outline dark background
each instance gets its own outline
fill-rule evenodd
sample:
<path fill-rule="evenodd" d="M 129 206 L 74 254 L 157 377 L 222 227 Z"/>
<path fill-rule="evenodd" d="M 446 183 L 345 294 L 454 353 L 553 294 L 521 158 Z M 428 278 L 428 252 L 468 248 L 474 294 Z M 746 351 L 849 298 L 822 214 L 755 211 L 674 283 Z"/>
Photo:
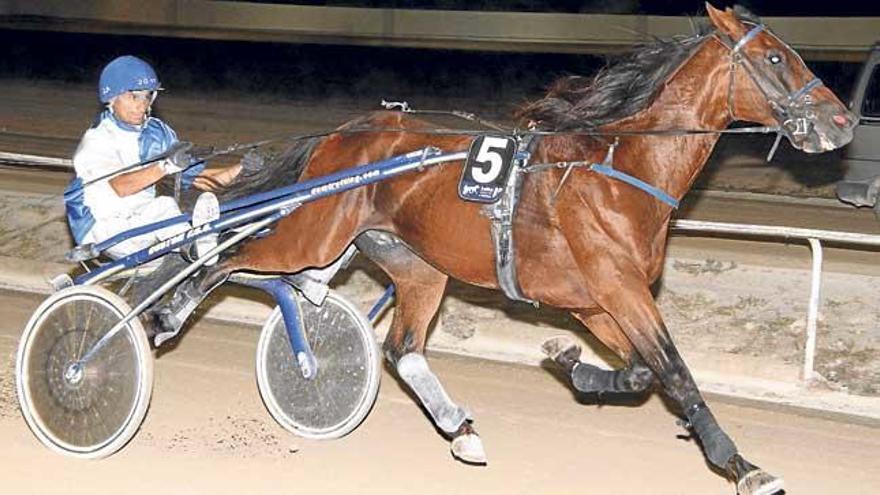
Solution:
<path fill-rule="evenodd" d="M 700 15 L 704 10 L 704 0 L 659 0 L 649 1 L 627 0 L 298 0 L 290 1 L 268 0 L 249 0 L 258 3 L 389 8 L 506 11 L 580 13 L 611 13 L 665 15 Z M 712 0 L 712 4 L 718 8 L 739 4 L 763 16 L 871 16 L 880 14 L 880 3 L 875 0 L 852 1 L 790 0 L 740 0 L 735 2 L 720 0 Z"/>
<path fill-rule="evenodd" d="M 0 46 L 4 47 L 0 62 L 0 78 L 29 79 L 96 85 L 101 68 L 115 56 L 134 53 L 154 65 L 167 92 L 204 93 L 220 91 L 272 99 L 331 98 L 411 98 L 426 94 L 432 97 L 499 102 L 499 113 L 504 113 L 529 99 L 538 96 L 557 77 L 569 74 L 589 75 L 615 59 L 591 55 L 480 52 L 370 47 L 244 42 L 7 30 L 0 30 Z M 843 99 L 847 99 L 860 65 L 854 63 L 814 62 L 809 64 L 816 74 Z"/>

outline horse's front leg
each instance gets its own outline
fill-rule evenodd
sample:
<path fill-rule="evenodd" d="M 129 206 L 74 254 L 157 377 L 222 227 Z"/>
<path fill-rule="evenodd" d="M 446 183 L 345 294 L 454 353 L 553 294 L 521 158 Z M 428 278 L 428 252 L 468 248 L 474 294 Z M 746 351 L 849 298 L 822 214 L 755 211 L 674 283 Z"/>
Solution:
<path fill-rule="evenodd" d="M 398 375 L 416 396 L 438 429 L 451 439 L 451 452 L 457 458 L 470 464 L 483 464 L 487 462 L 484 448 L 467 412 L 450 398 L 439 380 L 429 367 L 424 355 L 428 327 L 439 307 L 446 286 L 447 276 L 427 263 L 414 253 L 404 244 L 391 235 L 372 231 L 359 236 L 355 243 L 359 250 L 383 269 L 394 282 L 396 290 L 396 307 L 391 327 L 384 344 L 385 356 Z"/>
<path fill-rule="evenodd" d="M 744 459 L 729 436 L 722 430 L 702 396 L 688 368 L 675 346 L 663 322 L 644 275 L 631 264 L 623 252 L 616 256 L 589 256 L 584 249 L 583 256 L 578 256 L 578 263 L 593 298 L 614 320 L 647 366 L 659 379 L 667 395 L 679 405 L 690 429 L 694 431 L 709 462 L 737 483 L 738 493 L 742 495 L 770 495 L 783 489 L 783 481 L 770 475 Z M 614 280 L 615 284 L 608 284 L 606 280 Z"/>

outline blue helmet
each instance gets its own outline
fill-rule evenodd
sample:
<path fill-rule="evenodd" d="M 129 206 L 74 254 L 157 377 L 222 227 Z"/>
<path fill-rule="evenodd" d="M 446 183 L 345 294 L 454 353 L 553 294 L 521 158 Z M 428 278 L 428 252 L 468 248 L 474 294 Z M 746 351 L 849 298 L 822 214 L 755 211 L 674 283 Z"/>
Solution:
<path fill-rule="evenodd" d="M 114 59 L 104 67 L 99 78 L 98 93 L 99 98 L 102 103 L 107 103 L 113 98 L 127 91 L 136 90 L 161 90 L 161 85 L 154 69 L 146 62 L 139 58 L 129 55 L 125 55 Z"/>

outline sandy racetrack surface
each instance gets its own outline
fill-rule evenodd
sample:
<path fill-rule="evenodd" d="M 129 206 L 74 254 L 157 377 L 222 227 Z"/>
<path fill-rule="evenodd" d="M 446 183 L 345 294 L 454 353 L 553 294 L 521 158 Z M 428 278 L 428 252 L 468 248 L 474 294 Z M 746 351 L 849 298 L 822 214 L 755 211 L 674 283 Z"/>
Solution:
<path fill-rule="evenodd" d="M 472 410 L 491 460 L 487 467 L 469 467 L 452 460 L 446 442 L 392 377 L 385 373 L 378 402 L 364 424 L 350 436 L 329 443 L 297 439 L 276 426 L 262 406 L 252 374 L 256 334 L 252 329 L 202 323 L 189 332 L 175 349 L 156 360 L 152 406 L 140 433 L 118 454 L 100 462 L 67 459 L 42 447 L 27 429 L 14 404 L 9 361 L 23 323 L 40 298 L 2 292 L 3 317 L 0 326 L 0 354 L 3 358 L 0 392 L 0 437 L 5 445 L 0 451 L 4 492 L 20 494 L 67 493 L 289 493 L 293 490 L 323 493 L 443 494 L 448 493 L 592 493 L 627 494 L 734 493 L 734 487 L 708 469 L 696 444 L 686 438 L 670 412 L 656 396 L 644 403 L 599 406 L 579 403 L 551 371 L 434 355 L 429 361 L 455 398 Z M 715 413 L 751 460 L 787 479 L 790 494 L 873 493 L 880 485 L 880 430 L 717 403 Z"/>

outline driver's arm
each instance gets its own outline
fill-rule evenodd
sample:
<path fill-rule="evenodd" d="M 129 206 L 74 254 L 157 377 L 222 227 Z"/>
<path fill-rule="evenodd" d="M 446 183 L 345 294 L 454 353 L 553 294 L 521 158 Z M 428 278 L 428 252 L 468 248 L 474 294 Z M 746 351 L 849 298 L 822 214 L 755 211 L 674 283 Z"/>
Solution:
<path fill-rule="evenodd" d="M 193 186 L 197 189 L 203 191 L 216 191 L 230 184 L 238 175 L 243 167 L 239 164 L 236 165 L 216 168 L 207 168 L 198 176 L 193 180 Z"/>
<path fill-rule="evenodd" d="M 164 177 L 166 173 L 160 162 L 146 167 L 129 172 L 124 173 L 110 179 L 109 183 L 115 193 L 121 197 L 132 195 L 154 184 Z"/>

